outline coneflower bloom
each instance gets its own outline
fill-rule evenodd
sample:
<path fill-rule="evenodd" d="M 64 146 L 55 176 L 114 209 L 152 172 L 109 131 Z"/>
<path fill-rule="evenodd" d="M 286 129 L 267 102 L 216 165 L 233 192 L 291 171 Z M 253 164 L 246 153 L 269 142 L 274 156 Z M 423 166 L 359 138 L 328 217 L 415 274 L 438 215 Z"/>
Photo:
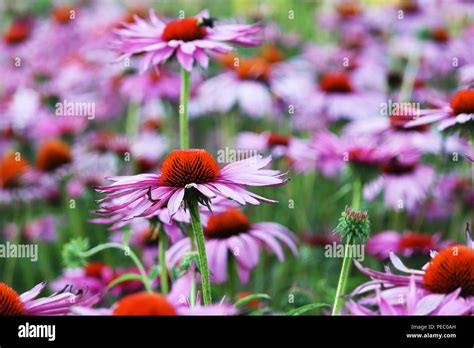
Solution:
<path fill-rule="evenodd" d="M 72 163 L 72 153 L 69 145 L 58 139 L 52 138 L 42 143 L 39 147 L 36 154 L 36 167 L 41 171 L 47 173 L 51 173 L 55 172 L 66 165 Z"/>
<path fill-rule="evenodd" d="M 474 89 L 469 89 L 465 90 L 461 90 L 455 93 L 449 104 L 445 102 L 437 102 L 438 108 L 427 110 L 422 110 L 421 117 L 406 124 L 406 127 L 417 127 L 426 124 L 437 123 L 439 130 L 443 130 L 456 125 L 467 125 L 474 120 Z"/>
<path fill-rule="evenodd" d="M 454 293 L 466 299 L 470 304 L 468 308 L 474 303 L 474 248 L 468 224 L 466 228 L 466 233 L 467 245 L 452 245 L 438 252 L 433 251 L 431 254 L 432 258 L 421 270 L 411 269 L 405 266 L 401 260 L 393 253 L 390 253 L 390 259 L 393 266 L 399 271 L 409 275 L 401 275 L 392 273 L 388 267 L 382 272 L 366 268 L 356 261 L 355 263 L 358 269 L 364 274 L 372 278 L 372 281 L 365 283 L 354 290 L 353 295 L 357 295 L 381 286 L 385 289 L 389 289 L 403 286 L 408 287 L 411 281 L 429 293 L 437 294 L 441 294 L 448 298 Z"/>
<path fill-rule="evenodd" d="M 398 287 L 387 290 L 383 290 L 379 287 L 375 287 L 375 295 L 358 301 L 351 300 L 347 302 L 346 307 L 349 312 L 354 315 L 370 316 L 379 315 L 423 315 L 427 316 L 442 315 L 465 315 L 471 312 L 470 305 L 468 301 L 460 296 L 460 288 L 446 295 L 430 293 L 416 286 L 415 277 L 410 277 L 409 285 L 404 287 Z M 375 305 L 376 310 L 373 309 Z"/>
<path fill-rule="evenodd" d="M 69 314 L 72 306 L 77 305 L 86 306 L 90 305 L 93 298 L 92 296 L 88 297 L 84 295 L 84 292 L 80 291 L 73 293 L 70 286 L 65 287 L 60 291 L 53 294 L 48 297 L 37 298 L 46 285 L 46 281 L 37 285 L 30 290 L 20 295 L 13 289 L 4 283 L 0 281 L 0 316 L 36 315 L 64 315 Z"/>
<path fill-rule="evenodd" d="M 252 224 L 245 214 L 233 207 L 223 213 L 214 215 L 209 218 L 205 227 L 204 232 L 209 263 L 209 268 L 212 274 L 211 281 L 218 283 L 224 283 L 228 278 L 228 267 L 229 257 L 235 257 L 240 280 L 244 283 L 248 282 L 251 270 L 257 266 L 261 250 L 268 250 L 275 254 L 280 262 L 284 262 L 284 253 L 279 241 L 288 246 L 293 253 L 297 255 L 296 238 L 286 227 L 276 223 L 266 222 Z M 183 255 L 191 250 L 191 241 L 188 237 L 171 246 L 167 253 L 167 265 L 178 265 Z"/>
<path fill-rule="evenodd" d="M 367 253 L 381 259 L 388 259 L 391 252 L 394 252 L 406 256 L 410 256 L 415 253 L 429 254 L 432 250 L 440 250 L 452 243 L 450 242 L 441 242 L 441 238 L 440 234 L 435 234 L 433 235 L 406 231 L 402 234 L 396 231 L 383 231 L 372 236 L 367 242 Z"/>
<path fill-rule="evenodd" d="M 125 59 L 134 55 L 143 54 L 140 66 L 140 71 L 144 71 L 151 66 L 158 66 L 175 54 L 178 61 L 184 69 L 191 72 L 195 59 L 203 68 L 207 68 L 209 60 L 208 53 L 221 54 L 229 53 L 235 49 L 227 43 L 248 46 L 254 46 L 260 44 L 260 39 L 256 36 L 260 31 L 260 25 L 229 24 L 215 25 L 215 20 L 210 17 L 207 9 L 194 16 L 167 22 L 158 17 L 154 11 L 150 10 L 148 22 L 134 15 L 135 23 L 122 23 L 123 28 L 117 29 L 118 39 L 113 42 L 114 49 L 122 53 L 120 59 Z"/>
<path fill-rule="evenodd" d="M 127 295 L 119 300 L 109 308 L 91 308 L 79 306 L 74 307 L 73 312 L 80 315 L 100 315 L 123 316 L 164 316 L 197 315 L 232 315 L 237 314 L 237 310 L 234 306 L 225 303 L 215 304 L 204 306 L 198 305 L 190 307 L 182 303 L 176 302 L 172 296 L 165 296 L 159 293 L 143 292 L 138 292 L 133 294 Z"/>
<path fill-rule="evenodd" d="M 6 238 L 11 239 L 15 238 L 19 233 L 21 238 L 22 238 L 28 241 L 55 241 L 57 237 L 56 229 L 57 227 L 57 223 L 56 218 L 52 215 L 47 215 L 36 219 L 29 221 L 21 228 L 16 224 L 12 223 L 7 224 L 4 228 L 4 234 Z"/>
<path fill-rule="evenodd" d="M 186 190 L 195 189 L 203 199 L 210 199 L 220 197 L 231 199 L 242 205 L 249 204 L 259 205 L 261 201 L 274 203 L 275 201 L 262 197 L 246 190 L 245 186 L 278 186 L 286 183 L 285 174 L 276 170 L 262 169 L 270 163 L 272 157 L 265 157 L 257 156 L 229 164 L 221 169 L 210 153 L 201 149 L 190 149 L 186 150 L 175 150 L 163 161 L 160 174 L 142 174 L 133 176 L 115 177 L 108 178 L 115 182 L 109 186 L 97 186 L 97 191 L 108 196 L 98 201 L 102 206 L 98 214 L 105 215 L 113 215 L 124 213 L 123 220 L 128 220 L 137 217 L 149 217 L 154 215 L 158 210 L 166 205 L 171 219 L 180 208 L 185 197 Z"/>

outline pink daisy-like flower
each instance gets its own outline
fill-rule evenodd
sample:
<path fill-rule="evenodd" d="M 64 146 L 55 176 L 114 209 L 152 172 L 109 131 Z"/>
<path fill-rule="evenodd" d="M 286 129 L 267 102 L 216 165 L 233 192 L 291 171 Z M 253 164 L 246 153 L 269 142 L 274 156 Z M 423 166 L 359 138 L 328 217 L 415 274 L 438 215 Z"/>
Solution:
<path fill-rule="evenodd" d="M 214 19 L 210 17 L 207 9 L 192 17 L 166 22 L 159 18 L 154 11 L 150 10 L 148 22 L 134 15 L 135 23 L 121 23 L 124 28 L 115 30 L 119 37 L 113 44 L 114 48 L 122 54 L 120 61 L 137 54 L 144 54 L 140 66 L 140 71 L 145 71 L 148 67 L 160 65 L 174 54 L 182 67 L 191 72 L 195 59 L 203 68 L 207 68 L 209 60 L 208 53 L 222 54 L 229 53 L 235 49 L 226 43 L 238 44 L 245 46 L 254 46 L 260 44 L 260 40 L 257 36 L 261 29 L 258 23 L 253 25 L 235 24 L 214 25 Z"/>
<path fill-rule="evenodd" d="M 453 96 L 449 104 L 445 102 L 437 102 L 438 108 L 427 110 L 422 110 L 421 117 L 407 123 L 405 127 L 415 127 L 426 124 L 437 123 L 440 131 L 456 125 L 471 124 L 470 122 L 474 121 L 474 89 L 460 90 Z"/>
<path fill-rule="evenodd" d="M 97 191 L 108 196 L 103 199 L 99 200 L 102 209 L 96 213 L 103 215 L 113 215 L 124 213 L 123 220 L 128 220 L 137 217 L 151 217 L 161 208 L 166 205 L 171 219 L 180 208 L 187 192 L 192 189 L 196 190 L 202 198 L 209 199 L 220 197 L 231 199 L 242 205 L 249 204 L 259 205 L 261 201 L 275 204 L 275 201 L 262 197 L 246 190 L 244 186 L 278 186 L 286 183 L 285 174 L 276 170 L 262 169 L 270 163 L 272 157 L 265 157 L 257 156 L 229 164 L 220 169 L 213 157 L 206 150 L 198 149 L 190 149 L 186 150 L 175 150 L 163 161 L 160 174 L 144 174 L 132 176 L 114 177 L 108 178 L 115 182 L 111 185 L 97 187 Z"/>
<path fill-rule="evenodd" d="M 0 281 L 0 316 L 36 315 L 64 315 L 69 314 L 72 306 L 79 305 L 86 307 L 90 305 L 94 297 L 92 296 L 86 297 L 82 291 L 75 293 L 71 292 L 72 288 L 68 286 L 50 296 L 37 299 L 38 295 L 46 286 L 47 282 L 43 282 L 37 285 L 30 290 L 20 295 L 13 289 L 4 283 Z"/>
<path fill-rule="evenodd" d="M 441 242 L 439 234 L 432 235 L 419 233 L 415 233 L 410 231 L 406 231 L 402 234 L 396 231 L 383 231 L 371 237 L 367 242 L 367 253 L 381 259 L 387 259 L 392 251 L 406 256 L 410 256 L 415 253 L 429 254 L 433 250 L 440 250 L 449 245 L 451 242 Z"/>
<path fill-rule="evenodd" d="M 384 190 L 384 200 L 387 207 L 395 209 L 404 209 L 411 210 L 426 199 L 434 180 L 434 170 L 431 166 L 419 164 L 419 153 L 412 151 L 406 151 L 397 157 L 393 157 L 389 160 L 383 163 L 381 167 L 382 175 L 371 182 L 364 187 L 364 196 L 368 201 L 372 201 Z"/>
<path fill-rule="evenodd" d="M 280 241 L 287 245 L 293 253 L 297 255 L 296 242 L 296 237 L 285 227 L 277 223 L 267 222 L 252 224 L 246 216 L 237 209 L 232 208 L 221 214 L 215 215 L 210 217 L 204 230 L 204 234 L 206 238 L 206 246 L 209 262 L 209 268 L 212 274 L 211 281 L 218 283 L 223 283 L 228 279 L 227 269 L 229 252 L 236 260 L 239 277 L 242 283 L 248 282 L 251 270 L 257 266 L 261 249 L 266 249 L 276 254 L 280 262 L 284 262 L 284 253 L 278 241 Z M 177 265 L 185 253 L 191 251 L 191 241 L 188 237 L 171 246 L 167 253 L 167 265 Z"/>
<path fill-rule="evenodd" d="M 387 290 L 383 290 L 379 287 L 375 287 L 375 296 L 371 296 L 363 299 L 357 302 L 351 299 L 346 305 L 347 310 L 354 315 L 370 316 L 381 315 L 431 315 L 467 315 L 471 310 L 471 306 L 468 301 L 460 296 L 460 288 L 446 295 L 440 294 L 432 294 L 417 286 L 414 278 L 412 275 L 408 287 L 398 287 Z M 367 307 L 372 307 L 377 306 L 376 312 Z"/>
<path fill-rule="evenodd" d="M 458 295 L 467 300 L 467 309 L 473 310 L 474 298 L 474 249 L 469 228 L 467 224 L 466 232 L 467 245 L 452 245 L 438 252 L 431 251 L 431 259 L 421 270 L 411 269 L 405 266 L 401 260 L 393 253 L 390 253 L 390 259 L 393 266 L 399 271 L 409 275 L 401 275 L 393 273 L 387 266 L 384 273 L 382 272 L 367 268 L 355 261 L 357 268 L 364 274 L 370 277 L 373 280 L 363 284 L 354 290 L 352 295 L 358 295 L 368 291 L 376 289 L 382 286 L 385 289 L 391 289 L 399 287 L 408 287 L 412 281 L 418 286 L 428 293 L 443 295 L 444 301 L 455 293 L 457 298 Z"/>

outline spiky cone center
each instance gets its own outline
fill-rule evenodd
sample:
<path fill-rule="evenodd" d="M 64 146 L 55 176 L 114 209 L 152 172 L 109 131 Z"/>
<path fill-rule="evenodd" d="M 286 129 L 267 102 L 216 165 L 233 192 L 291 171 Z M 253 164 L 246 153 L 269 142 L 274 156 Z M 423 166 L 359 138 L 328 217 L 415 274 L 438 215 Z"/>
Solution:
<path fill-rule="evenodd" d="M 0 282 L 0 316 L 17 316 L 25 314 L 25 310 L 22 302 L 21 301 L 20 297 L 17 292 L 3 282 Z"/>
<path fill-rule="evenodd" d="M 72 156 L 70 148 L 67 144 L 58 139 L 50 139 L 42 144 L 38 150 L 36 157 L 36 161 L 37 167 L 41 170 L 45 172 L 51 172 L 66 164 L 70 163 L 72 160 Z"/>
<path fill-rule="evenodd" d="M 84 272 L 86 276 L 94 278 L 101 279 L 103 274 L 103 271 L 108 267 L 105 263 L 97 261 L 96 262 L 92 262 L 88 264 L 84 267 Z"/>
<path fill-rule="evenodd" d="M 369 236 L 370 232 L 370 223 L 368 213 L 367 211 L 354 211 L 352 208 L 348 207 L 342 213 L 337 226 L 336 229 L 341 239 L 347 243 L 352 244 L 365 244 Z"/>
<path fill-rule="evenodd" d="M 424 250 L 431 250 L 435 249 L 435 244 L 433 238 L 433 236 L 425 234 L 409 232 L 403 235 L 400 240 L 399 244 L 399 248 L 403 250 L 409 249 Z"/>
<path fill-rule="evenodd" d="M 383 163 L 381 168 L 383 173 L 386 174 L 399 176 L 412 173 L 416 168 L 417 167 L 417 163 L 416 162 L 410 163 L 403 163 L 396 158 L 393 158 Z"/>
<path fill-rule="evenodd" d="M 157 293 L 141 292 L 123 297 L 117 304 L 113 311 L 113 315 L 118 316 L 174 316 L 177 314 L 175 308 L 169 302 L 165 296 Z"/>
<path fill-rule="evenodd" d="M 290 137 L 288 136 L 276 133 L 271 133 L 268 137 L 268 138 L 267 142 L 270 147 L 279 146 L 283 146 L 287 147 L 289 145 L 290 141 Z"/>
<path fill-rule="evenodd" d="M 246 59 L 240 59 L 238 66 L 235 67 L 236 73 L 239 79 L 244 80 L 253 80 L 260 81 L 265 83 L 269 82 L 271 70 L 271 65 L 268 61 L 263 58 L 259 57 L 253 57 Z"/>
<path fill-rule="evenodd" d="M 189 149 L 185 150 L 175 150 L 169 154 L 167 158 L 164 161 L 161 168 L 161 175 L 160 179 L 163 184 L 174 187 L 185 187 L 189 184 L 194 183 L 204 183 L 211 182 L 219 177 L 220 173 L 218 165 L 210 153 L 202 149 Z"/>
<path fill-rule="evenodd" d="M 453 109 L 454 115 L 465 114 L 470 114 L 474 113 L 474 89 L 470 89 L 466 90 L 463 90 L 456 93 L 452 99 L 450 104 L 452 109 Z"/>
<path fill-rule="evenodd" d="M 319 83 L 321 90 L 327 93 L 349 93 L 353 91 L 353 89 L 349 78 L 347 74 L 338 72 L 328 73 L 323 75 L 320 80 Z"/>
<path fill-rule="evenodd" d="M 440 293 L 447 294 L 452 292 L 461 287 L 461 295 L 465 297 L 474 296 L 474 250 L 466 246 L 456 245 L 442 250 L 431 260 L 425 272 L 423 279 L 424 286 L 429 290 L 435 293 Z"/>
<path fill-rule="evenodd" d="M 260 56 L 264 59 L 269 63 L 272 64 L 280 62 L 284 60 L 284 56 L 282 52 L 274 45 L 270 44 L 267 44 L 261 49 Z"/>
<path fill-rule="evenodd" d="M 207 34 L 206 28 L 198 18 L 192 17 L 182 19 L 173 21 L 167 24 L 162 34 L 162 39 L 166 41 L 176 40 L 187 41 L 199 40 L 204 38 Z"/>
<path fill-rule="evenodd" d="M 18 156 L 13 153 L 6 153 L 0 161 L 0 186 L 3 188 L 12 188 L 18 185 L 21 177 L 30 167 L 29 163 L 25 160 Z"/>
<path fill-rule="evenodd" d="M 57 23 L 61 24 L 65 24 L 69 22 L 73 19 L 75 15 L 76 7 L 75 7 L 71 5 L 66 5 L 55 8 L 52 13 L 52 17 Z"/>
<path fill-rule="evenodd" d="M 206 228 L 204 229 L 204 233 L 207 238 L 214 239 L 224 239 L 236 235 L 247 232 L 250 228 L 251 224 L 247 216 L 240 211 L 234 208 L 230 208 L 225 212 L 221 214 L 212 216 L 209 219 Z"/>

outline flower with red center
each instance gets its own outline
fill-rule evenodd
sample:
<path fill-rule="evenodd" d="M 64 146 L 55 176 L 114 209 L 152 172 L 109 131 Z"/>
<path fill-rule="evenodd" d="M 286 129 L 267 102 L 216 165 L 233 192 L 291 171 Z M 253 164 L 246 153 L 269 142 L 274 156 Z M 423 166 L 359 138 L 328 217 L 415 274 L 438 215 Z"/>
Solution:
<path fill-rule="evenodd" d="M 176 316 L 176 311 L 173 305 L 169 303 L 165 296 L 157 293 L 141 292 L 125 296 L 117 302 L 113 310 L 113 315 L 118 316 Z"/>
<path fill-rule="evenodd" d="M 30 290 L 20 295 L 14 290 L 3 282 L 0 282 L 0 316 L 10 316 L 27 315 L 31 316 L 38 315 L 64 315 L 69 314 L 72 306 L 76 305 L 89 306 L 95 298 L 85 296 L 82 291 L 75 293 L 71 292 L 72 288 L 68 286 L 57 292 L 47 297 L 35 299 L 45 287 L 47 283 L 45 282 L 38 284 Z"/>
<path fill-rule="evenodd" d="M 441 242 L 439 233 L 434 235 L 418 233 L 407 231 L 402 234 L 396 231 L 392 231 L 384 231 L 372 236 L 367 243 L 367 253 L 381 259 L 388 259 L 391 251 L 406 256 L 410 256 L 415 253 L 428 254 L 434 250 L 441 250 L 450 244 L 450 242 Z"/>
<path fill-rule="evenodd" d="M 439 306 L 442 302 L 450 307 L 444 310 L 451 310 L 455 312 L 458 308 L 458 304 L 450 303 L 457 298 L 463 298 L 463 306 L 462 310 L 463 314 L 469 313 L 473 313 L 472 303 L 474 303 L 474 247 L 470 233 L 469 224 L 466 225 L 466 234 L 467 246 L 462 246 L 458 245 L 450 246 L 438 252 L 431 252 L 432 259 L 421 270 L 411 269 L 405 266 L 401 260 L 393 253 L 390 253 L 390 259 L 393 266 L 399 271 L 409 275 L 401 275 L 392 273 L 388 267 L 382 272 L 363 267 L 360 263 L 356 262 L 357 268 L 363 273 L 373 279 L 370 282 L 363 284 L 354 290 L 353 295 L 358 295 L 366 292 L 371 289 L 384 288 L 387 292 L 391 292 L 392 296 L 398 295 L 403 288 L 414 287 L 423 295 L 431 294 L 436 295 L 436 303 L 431 304 Z"/>
<path fill-rule="evenodd" d="M 230 208 L 226 212 L 210 216 L 204 229 L 204 233 L 206 240 L 206 247 L 209 263 L 209 269 L 212 273 L 211 282 L 222 283 L 228 279 L 228 267 L 229 257 L 236 258 L 237 269 L 241 282 L 245 283 L 249 281 L 250 271 L 258 265 L 260 250 L 265 249 L 275 253 L 280 262 L 284 262 L 284 253 L 279 242 L 284 243 L 297 256 L 296 237 L 286 228 L 278 223 L 266 222 L 252 224 L 244 213 L 234 208 Z M 191 241 L 188 237 L 173 245 L 168 251 L 166 256 L 168 265 L 178 265 L 184 254 L 191 251 Z"/>
<path fill-rule="evenodd" d="M 271 203 L 275 202 L 245 190 L 245 186 L 278 186 L 286 183 L 285 175 L 276 170 L 262 169 L 270 163 L 271 157 L 256 156 L 226 165 L 224 168 L 220 169 L 213 157 L 205 150 L 199 149 L 189 149 L 185 150 L 175 150 L 163 161 L 160 174 L 146 174 L 108 178 L 115 182 L 109 186 L 97 186 L 97 191 L 108 196 L 98 201 L 102 209 L 96 213 L 103 215 L 112 215 L 123 214 L 122 219 L 129 220 L 135 217 L 151 217 L 166 205 L 168 210 L 170 219 L 176 214 L 185 199 L 185 194 L 198 194 L 201 200 L 207 200 L 218 197 L 230 199 L 242 205 L 247 203 L 257 205 L 262 201 Z"/>
<path fill-rule="evenodd" d="M 438 107 L 434 109 L 421 110 L 420 117 L 407 123 L 405 126 L 409 128 L 432 123 L 438 123 L 438 130 L 444 130 L 453 126 L 472 125 L 472 121 L 474 120 L 474 89 L 469 89 L 456 92 L 449 103 L 445 102 L 437 102 Z"/>
<path fill-rule="evenodd" d="M 39 169 L 44 172 L 52 172 L 65 165 L 65 164 L 69 164 L 72 160 L 72 155 L 69 146 L 65 143 L 58 139 L 51 139 L 41 144 L 37 152 L 36 157 L 36 164 Z"/>
<path fill-rule="evenodd" d="M 115 277 L 115 273 L 111 266 L 108 265 L 101 262 L 92 262 L 81 268 L 75 268 L 65 269 L 62 275 L 55 280 L 51 285 L 51 289 L 55 291 L 59 291 L 68 285 L 83 291 L 87 291 L 92 294 L 97 294 L 105 291 L 107 286 Z"/>
<path fill-rule="evenodd" d="M 390 158 L 381 165 L 381 175 L 364 187 L 364 197 L 369 201 L 373 201 L 383 190 L 385 205 L 393 209 L 406 209 L 411 211 L 416 208 L 418 204 L 422 203 L 428 196 L 429 191 L 434 180 L 434 171 L 433 167 L 419 163 L 420 152 L 410 148 L 400 149 L 399 156 Z"/>
<path fill-rule="evenodd" d="M 435 41 L 441 43 L 445 43 L 449 41 L 450 35 L 448 31 L 445 27 L 436 27 L 432 29 L 431 34 L 431 38 Z"/>
<path fill-rule="evenodd" d="M 7 188 L 11 188 L 17 186 L 20 180 L 22 175 L 26 173 L 29 170 L 30 166 L 28 162 L 20 156 L 17 156 L 13 153 L 6 153 L 0 161 L 0 182 L 2 189 Z"/>
<path fill-rule="evenodd" d="M 233 51 L 233 47 L 224 42 L 246 46 L 254 46 L 260 44 L 260 39 L 256 36 L 260 31 L 259 24 L 250 25 L 238 24 L 229 24 L 215 25 L 214 19 L 210 18 L 206 9 L 195 16 L 166 22 L 159 18 L 151 9 L 148 22 L 135 15 L 133 23 L 122 23 L 122 28 L 116 29 L 118 39 L 113 42 L 114 49 L 122 53 L 121 59 L 129 58 L 134 55 L 143 54 L 140 70 L 144 71 L 150 66 L 157 66 L 163 63 L 174 54 L 184 69 L 191 72 L 195 59 L 203 68 L 207 68 L 209 59 L 208 54 L 212 53 L 221 54 Z"/>
<path fill-rule="evenodd" d="M 344 73 L 335 72 L 333 73 L 328 73 L 323 75 L 320 80 L 319 83 L 321 90 L 327 93 L 349 93 L 353 91 L 353 89 L 350 81 L 348 75 Z"/>
<path fill-rule="evenodd" d="M 32 22 L 28 19 L 16 19 L 10 26 L 4 34 L 3 39 L 7 44 L 12 45 L 20 43 L 26 40 L 30 36 L 32 29 Z"/>

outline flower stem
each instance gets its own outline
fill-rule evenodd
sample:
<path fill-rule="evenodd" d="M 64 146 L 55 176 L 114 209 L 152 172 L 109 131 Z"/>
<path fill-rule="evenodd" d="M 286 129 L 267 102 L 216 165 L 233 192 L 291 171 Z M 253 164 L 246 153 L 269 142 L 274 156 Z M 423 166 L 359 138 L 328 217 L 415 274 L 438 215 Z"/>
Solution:
<path fill-rule="evenodd" d="M 197 246 L 199 259 L 199 265 L 202 283 L 203 300 L 205 305 L 208 305 L 212 303 L 210 282 L 209 277 L 210 277 L 209 273 L 207 257 L 205 243 L 204 235 L 199 213 L 198 204 L 198 200 L 192 200 L 189 205 L 189 207 L 191 218 L 191 223 Z"/>
<path fill-rule="evenodd" d="M 160 229 L 159 240 L 159 254 L 160 274 L 160 278 L 161 290 L 164 295 L 167 295 L 169 290 L 168 281 L 168 277 L 166 263 L 166 252 L 168 239 L 166 234 L 163 229 L 163 228 Z"/>
<path fill-rule="evenodd" d="M 350 270 L 350 267 L 352 263 L 352 257 L 348 255 L 348 247 L 350 246 L 350 242 L 347 242 L 344 249 L 344 256 L 338 284 L 336 292 L 335 301 L 333 307 L 332 315 L 339 315 L 341 309 L 344 303 L 342 296 L 344 294 L 346 285 Z"/>
<path fill-rule="evenodd" d="M 82 252 L 81 255 L 82 257 L 86 258 L 90 257 L 95 254 L 102 251 L 113 248 L 118 249 L 124 251 L 129 254 L 130 257 L 136 266 L 140 273 L 142 280 L 142 282 L 148 292 L 152 292 L 150 281 L 146 273 L 144 268 L 139 259 L 133 252 L 131 249 L 121 244 L 113 242 L 104 243 L 97 246 L 85 252 Z"/>
<path fill-rule="evenodd" d="M 342 296 L 345 292 L 348 276 L 349 278 L 350 269 L 352 262 L 352 256 L 349 255 L 348 250 L 351 245 L 350 241 L 347 241 L 344 248 L 344 257 L 337 288 L 336 293 L 335 299 L 333 307 L 332 315 L 339 315 L 344 303 Z M 355 212 L 356 211 L 360 210 L 361 202 L 362 183 L 360 177 L 356 175 L 353 185 L 352 208 Z"/>
<path fill-rule="evenodd" d="M 185 149 L 189 148 L 189 137 L 188 130 L 189 132 L 188 117 L 188 106 L 190 90 L 190 72 L 181 67 L 181 87 L 180 94 L 179 117 L 180 139 L 180 148 Z"/>

